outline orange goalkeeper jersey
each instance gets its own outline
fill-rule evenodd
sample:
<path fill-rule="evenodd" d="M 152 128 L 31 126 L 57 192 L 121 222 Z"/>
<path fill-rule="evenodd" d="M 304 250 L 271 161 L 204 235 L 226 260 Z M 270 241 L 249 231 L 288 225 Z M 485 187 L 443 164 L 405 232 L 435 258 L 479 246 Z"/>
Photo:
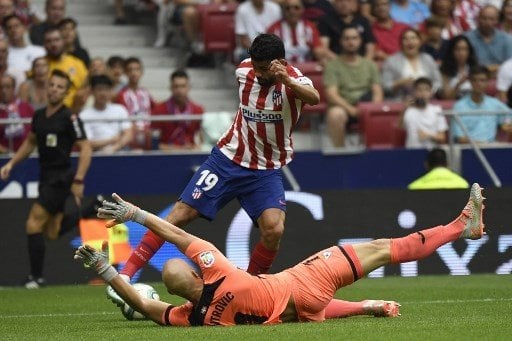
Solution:
<path fill-rule="evenodd" d="M 203 276 L 204 287 L 202 295 L 198 304 L 194 306 L 190 302 L 178 307 L 169 307 L 162 317 L 163 324 L 179 326 L 208 325 L 226 325 L 246 324 L 277 323 L 281 322 L 279 317 L 286 307 L 291 295 L 291 279 L 289 274 L 285 272 L 273 275 L 260 275 L 254 276 L 243 270 L 237 268 L 212 244 L 203 240 L 195 240 L 187 249 L 185 254 L 199 266 Z"/>

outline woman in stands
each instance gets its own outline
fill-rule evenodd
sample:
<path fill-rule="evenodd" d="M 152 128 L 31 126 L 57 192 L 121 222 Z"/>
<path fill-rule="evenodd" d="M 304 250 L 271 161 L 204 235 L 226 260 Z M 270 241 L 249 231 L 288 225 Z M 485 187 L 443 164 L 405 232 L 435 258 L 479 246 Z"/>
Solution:
<path fill-rule="evenodd" d="M 49 75 L 49 69 L 46 57 L 39 57 L 33 61 L 29 79 L 20 85 L 19 94 L 19 98 L 23 101 L 30 103 L 35 111 L 47 105 L 46 92 L 47 82 Z"/>

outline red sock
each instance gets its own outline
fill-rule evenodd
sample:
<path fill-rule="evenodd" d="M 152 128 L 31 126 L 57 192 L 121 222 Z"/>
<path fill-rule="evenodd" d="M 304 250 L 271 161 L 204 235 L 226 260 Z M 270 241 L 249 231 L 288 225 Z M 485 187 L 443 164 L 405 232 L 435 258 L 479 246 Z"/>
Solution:
<path fill-rule="evenodd" d="M 459 238 L 464 228 L 464 223 L 458 218 L 447 225 L 442 225 L 428 229 L 413 233 L 403 238 L 391 239 L 391 263 L 400 263 L 423 259 L 433 253 L 436 249 L 445 244 L 456 240 Z"/>
<path fill-rule="evenodd" d="M 151 231 L 147 231 L 138 245 L 135 249 L 131 254 L 124 267 L 120 273 L 127 275 L 132 278 L 134 274 L 146 264 L 151 258 L 160 248 L 163 244 L 164 240 Z"/>
<path fill-rule="evenodd" d="M 277 251 L 268 250 L 261 242 L 258 242 L 253 250 L 247 270 L 250 274 L 257 275 L 257 274 L 268 273 L 269 270 L 277 254 Z"/>
<path fill-rule="evenodd" d="M 327 319 L 336 318 L 340 318 L 358 315 L 365 315 L 366 313 L 363 307 L 363 302 L 354 302 L 332 299 L 329 303 L 325 309 L 325 318 Z"/>

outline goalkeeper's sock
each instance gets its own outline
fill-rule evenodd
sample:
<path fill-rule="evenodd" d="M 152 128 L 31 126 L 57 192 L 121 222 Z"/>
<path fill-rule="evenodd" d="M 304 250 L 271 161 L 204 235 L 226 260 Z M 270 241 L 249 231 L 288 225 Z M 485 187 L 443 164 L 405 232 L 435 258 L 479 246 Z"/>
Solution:
<path fill-rule="evenodd" d="M 325 319 L 335 318 L 350 317 L 348 316 L 362 315 L 366 314 L 364 307 L 364 302 L 354 302 L 332 299 L 329 303 L 325 309 Z"/>
<path fill-rule="evenodd" d="M 132 278 L 138 270 L 142 268 L 160 248 L 163 244 L 164 240 L 151 231 L 147 231 L 144 235 L 142 239 L 138 245 L 135 249 L 131 254 L 125 265 L 120 273 L 128 276 Z"/>
<path fill-rule="evenodd" d="M 413 233 L 403 238 L 391 239 L 391 245 L 390 249 L 391 257 L 391 263 L 400 263 L 418 260 L 422 259 L 428 256 L 441 246 L 449 242 L 458 240 L 464 228 L 464 222 L 459 219 L 457 219 L 447 225 L 442 225 L 428 229 Z"/>
<path fill-rule="evenodd" d="M 268 273 L 269 270 L 277 254 L 277 251 L 270 250 L 265 247 L 261 242 L 258 242 L 253 250 L 247 270 L 248 273 L 255 275 Z"/>
<path fill-rule="evenodd" d="M 27 235 L 28 247 L 29 259 L 30 263 L 31 275 L 35 278 L 40 278 L 42 277 L 44 261 L 45 251 L 45 241 L 42 233 L 36 233 Z"/>

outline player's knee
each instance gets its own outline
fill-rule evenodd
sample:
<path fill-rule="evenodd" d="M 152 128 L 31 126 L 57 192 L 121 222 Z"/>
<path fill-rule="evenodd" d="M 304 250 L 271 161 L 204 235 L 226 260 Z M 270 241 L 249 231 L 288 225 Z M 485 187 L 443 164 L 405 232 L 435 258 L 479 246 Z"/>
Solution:
<path fill-rule="evenodd" d="M 341 124 L 342 125 L 346 124 L 347 120 L 348 120 L 348 116 L 344 109 L 338 106 L 337 106 L 330 108 L 327 112 L 327 121 L 329 124 L 333 124 L 337 126 Z"/>
<path fill-rule="evenodd" d="M 284 232 L 284 224 L 281 222 L 277 222 L 273 223 L 271 222 L 260 226 L 261 234 L 263 239 L 270 243 L 279 243 L 280 240 Z"/>
<path fill-rule="evenodd" d="M 166 218 L 167 221 L 181 228 L 185 227 L 188 223 L 197 218 L 199 215 L 198 211 L 186 204 L 181 202 L 177 202 Z"/>

